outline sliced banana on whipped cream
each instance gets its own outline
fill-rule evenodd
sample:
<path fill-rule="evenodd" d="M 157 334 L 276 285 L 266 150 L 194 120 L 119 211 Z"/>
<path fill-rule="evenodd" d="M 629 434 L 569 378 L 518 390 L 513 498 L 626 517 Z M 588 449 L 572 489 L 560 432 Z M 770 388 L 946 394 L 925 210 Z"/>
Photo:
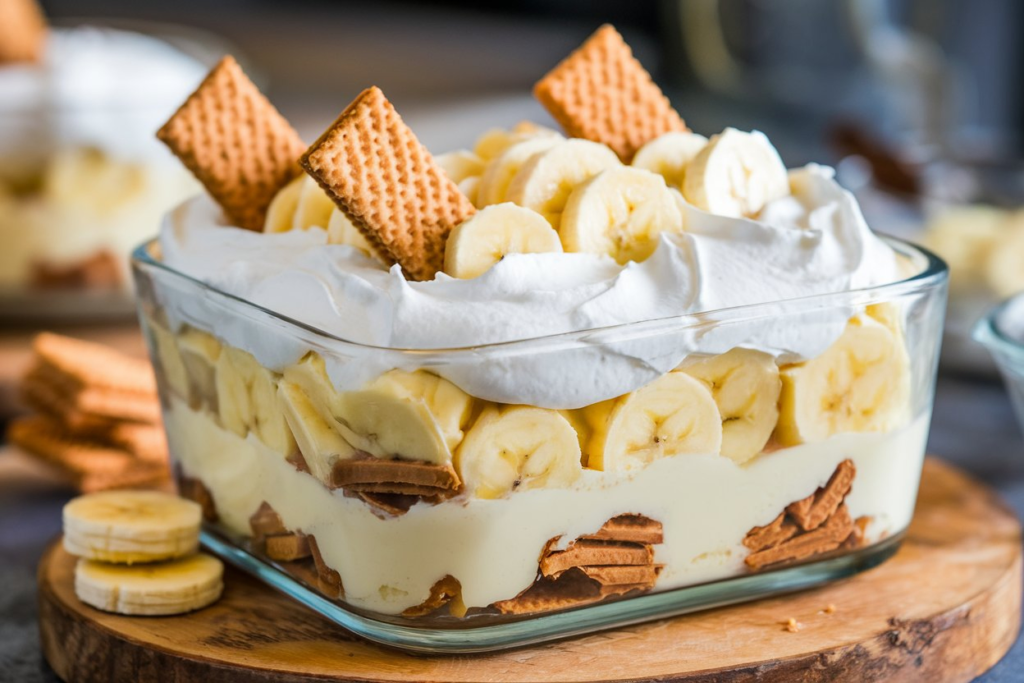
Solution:
<path fill-rule="evenodd" d="M 507 201 L 510 187 L 514 179 L 526 163 L 536 155 L 550 149 L 565 140 L 560 136 L 538 136 L 524 139 L 510 145 L 488 162 L 481 176 L 477 192 L 476 205 L 482 207 Z"/>
<path fill-rule="evenodd" d="M 563 211 L 571 193 L 578 186 L 607 168 L 622 165 L 618 157 L 607 145 L 580 139 L 571 139 L 556 144 L 545 151 L 534 155 L 519 169 L 508 188 L 507 200 L 531 209 L 543 215 L 555 229 L 559 229 Z"/>
<path fill-rule="evenodd" d="M 729 128 L 714 136 L 686 166 L 682 188 L 683 194 L 689 203 L 713 214 L 736 218 L 756 216 L 767 203 L 790 194 L 787 171 L 778 153 L 765 136 L 759 132 L 743 132 L 733 128 Z"/>
<path fill-rule="evenodd" d="M 631 163 L 633 167 L 649 170 L 662 176 L 669 187 L 681 190 L 684 179 L 686 167 L 689 163 L 708 143 L 707 137 L 691 132 L 668 132 L 651 140 L 638 150 Z"/>
<path fill-rule="evenodd" d="M 563 415 L 553 410 L 527 406 L 489 406 L 481 413 L 456 452 L 456 467 L 469 495 L 487 499 L 499 498 L 511 492 L 541 487 L 554 488 L 571 486 L 582 474 L 581 453 L 576 431 Z"/>
<path fill-rule="evenodd" d="M 565 205 L 559 233 L 566 251 L 607 254 L 623 265 L 630 261 L 641 262 L 653 254 L 662 232 L 683 232 L 683 215 L 677 200 L 660 175 L 646 170 L 624 166 L 617 166 L 605 170 L 573 189 Z"/>
<path fill-rule="evenodd" d="M 530 253 L 563 252 L 563 247 L 558 234 L 539 213 L 512 203 L 503 203 L 485 207 L 468 220 L 455 227 L 448 239 L 445 252 L 444 271 L 453 277 L 466 279 L 477 278 L 510 253 Z"/>

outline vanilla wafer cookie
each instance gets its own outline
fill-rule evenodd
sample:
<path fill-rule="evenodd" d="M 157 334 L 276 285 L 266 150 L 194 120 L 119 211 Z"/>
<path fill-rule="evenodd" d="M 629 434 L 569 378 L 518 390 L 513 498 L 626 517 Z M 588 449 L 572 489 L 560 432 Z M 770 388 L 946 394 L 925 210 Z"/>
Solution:
<path fill-rule="evenodd" d="M 223 565 L 219 560 L 209 555 L 201 553 L 188 557 L 155 564 L 130 566 L 109 564 L 85 559 L 79 560 L 75 570 L 75 593 L 81 601 L 98 609 L 128 615 L 164 615 L 179 614 L 202 608 L 216 601 L 223 592 Z"/>
<path fill-rule="evenodd" d="M 262 231 L 267 210 L 275 195 L 300 172 L 297 162 L 305 147 L 299 135 L 247 77 L 233 58 L 227 55 L 210 73 L 199 87 L 156 134 L 202 183 L 232 221 L 240 227 L 256 231 Z"/>
<path fill-rule="evenodd" d="M 156 395 L 156 384 L 151 365 L 147 360 L 130 356 L 104 345 L 51 333 L 41 333 L 33 340 L 33 351 L 37 360 L 60 376 L 65 377 L 68 383 L 133 393 Z"/>
<path fill-rule="evenodd" d="M 572 137 L 580 137 L 605 144 L 614 150 L 622 160 L 628 163 L 639 148 L 649 141 L 667 132 L 688 130 L 682 119 L 615 29 L 608 24 L 600 28 L 581 46 L 537 83 L 534 88 L 534 95 Z"/>
<path fill-rule="evenodd" d="M 123 391 L 103 386 L 83 385 L 54 370 L 52 366 L 42 363 L 33 368 L 21 381 L 21 394 L 27 403 L 38 410 L 61 420 L 71 429 L 81 431 L 100 431 L 113 427 L 117 422 L 126 421 L 154 424 L 160 422 L 160 408 L 158 398 L 153 394 Z"/>
<path fill-rule="evenodd" d="M 0 65 L 7 63 L 40 61 L 44 50 L 47 30 L 45 18 L 36 0 L 0 0 Z"/>
<path fill-rule="evenodd" d="M 452 466 L 413 461 L 389 460 L 374 458 L 361 458 L 359 459 L 339 460 L 334 464 L 331 474 L 331 487 L 362 493 L 388 493 L 405 495 L 436 496 L 450 495 L 457 491 L 461 484 L 457 474 Z"/>
<path fill-rule="evenodd" d="M 445 243 L 451 230 L 476 212 L 474 206 L 451 180 L 403 121 L 379 88 L 371 87 L 359 95 L 310 149 L 303 155 L 301 163 L 369 242 L 380 257 L 390 265 L 398 262 L 411 279 L 430 280 L 443 268 Z"/>
<path fill-rule="evenodd" d="M 74 475 L 87 473 L 112 477 L 122 472 L 131 465 L 134 459 L 131 454 L 124 450 L 76 438 L 67 431 L 59 422 L 44 416 L 31 416 L 16 419 L 8 426 L 7 441 L 30 454 L 38 457 Z"/>
<path fill-rule="evenodd" d="M 69 553 L 92 560 L 129 564 L 161 561 L 194 553 L 198 547 L 202 511 L 198 504 L 173 495 L 152 491 L 107 491 L 78 497 L 67 504 L 63 509 L 64 547 Z"/>

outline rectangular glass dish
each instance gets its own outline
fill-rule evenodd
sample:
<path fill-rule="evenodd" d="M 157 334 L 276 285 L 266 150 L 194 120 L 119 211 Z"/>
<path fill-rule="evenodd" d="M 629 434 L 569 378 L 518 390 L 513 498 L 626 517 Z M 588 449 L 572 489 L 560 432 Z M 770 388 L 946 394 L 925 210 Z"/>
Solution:
<path fill-rule="evenodd" d="M 868 569 L 894 554 L 913 513 L 931 413 L 947 286 L 947 267 L 924 249 L 887 239 L 903 260 L 908 278 L 889 285 L 494 345 L 442 350 L 403 350 L 356 345 L 207 286 L 160 263 L 155 242 L 136 249 L 133 261 L 142 324 L 157 374 L 169 444 L 180 491 L 204 505 L 206 546 L 361 637 L 421 652 L 475 652 L 511 647 L 803 589 Z M 488 383 L 519 372 L 553 383 L 606 387 L 607 401 L 566 410 L 497 403 L 487 398 Z M 792 362 L 757 349 L 761 340 L 789 336 L 821 338 L 821 354 Z M 615 389 L 625 366 L 635 378 L 637 348 L 664 361 L 637 387 Z M 586 377 L 568 376 L 565 368 L 594 368 Z"/>

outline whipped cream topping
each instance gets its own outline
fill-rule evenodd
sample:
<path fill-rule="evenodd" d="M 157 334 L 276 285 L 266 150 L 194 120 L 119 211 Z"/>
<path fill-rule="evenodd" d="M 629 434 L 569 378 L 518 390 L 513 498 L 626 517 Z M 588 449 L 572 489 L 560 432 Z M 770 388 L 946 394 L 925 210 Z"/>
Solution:
<path fill-rule="evenodd" d="M 432 282 L 408 282 L 397 266 L 388 270 L 352 247 L 327 244 L 326 232 L 319 229 L 278 234 L 259 234 L 227 226 L 219 208 L 205 195 L 188 201 L 168 216 L 160 235 L 163 260 L 170 267 L 228 293 L 356 344 L 393 349 L 448 349 L 533 340 L 520 345 L 468 350 L 446 355 L 433 369 L 472 395 L 494 401 L 561 409 L 576 408 L 632 391 L 673 369 L 690 353 L 722 353 L 738 346 L 768 351 L 785 363 L 817 356 L 839 337 L 853 310 L 779 305 L 757 310 L 756 317 L 733 324 L 690 325 L 662 319 L 887 284 L 902 279 L 896 253 L 870 231 L 853 196 L 836 183 L 830 168 L 811 165 L 789 172 L 792 194 L 768 204 L 756 220 L 718 216 L 687 205 L 684 234 L 663 234 L 655 253 L 643 262 L 619 266 L 610 257 L 583 253 L 509 255 L 478 279 L 460 280 L 439 273 Z M 163 302 L 174 325 L 188 323 L 213 331 L 227 343 L 250 351 L 267 367 L 280 370 L 313 347 L 261 314 L 228 316 L 207 297 L 178 297 Z M 355 389 L 387 369 L 422 367 L 430 358 L 339 344 L 340 358 L 326 357 L 329 374 L 339 390 Z M 601 329 L 645 321 L 663 321 L 631 329 Z M 552 341 L 537 338 L 578 332 Z"/>
<path fill-rule="evenodd" d="M 50 29 L 42 62 L 0 66 L 0 157 L 3 169 L 40 163 L 56 149 L 69 146 L 92 146 L 120 159 L 173 159 L 153 137 L 156 130 L 201 81 L 207 70 L 201 63 L 161 40 L 140 34 L 105 28 L 85 26 L 71 29 Z"/>

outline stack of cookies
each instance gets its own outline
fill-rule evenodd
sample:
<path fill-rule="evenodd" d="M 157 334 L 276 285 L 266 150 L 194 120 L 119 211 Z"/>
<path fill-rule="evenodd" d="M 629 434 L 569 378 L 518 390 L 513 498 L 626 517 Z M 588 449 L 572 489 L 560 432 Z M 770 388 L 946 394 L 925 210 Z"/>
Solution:
<path fill-rule="evenodd" d="M 578 538 L 562 550 L 556 549 L 557 538 L 549 542 L 540 559 L 538 577 L 533 585 L 515 598 L 495 603 L 494 607 L 504 614 L 520 614 L 579 606 L 612 597 L 651 590 L 662 567 L 654 562 L 654 546 L 663 542 L 663 529 L 661 523 L 638 514 L 624 514 L 609 520 L 595 533 Z"/>
<path fill-rule="evenodd" d="M 864 530 L 870 522 L 869 517 L 851 518 L 845 500 L 851 489 L 857 471 L 852 461 L 848 459 L 840 463 L 827 483 L 805 498 L 792 503 L 769 524 L 752 529 L 744 539 L 744 544 L 750 551 L 744 562 L 753 571 L 769 569 L 803 560 L 813 556 L 835 551 L 841 547 L 857 548 L 862 544 Z"/>
<path fill-rule="evenodd" d="M 114 488 L 161 484 L 169 479 L 167 446 L 161 423 L 160 407 L 151 366 L 146 361 L 130 357 L 102 345 L 43 332 L 33 342 L 34 360 L 20 387 L 21 398 L 36 414 L 16 419 L 10 424 L 7 439 L 27 453 L 55 466 L 72 485 L 85 492 Z"/>
<path fill-rule="evenodd" d="M 201 510 L 198 504 L 171 495 L 153 491 L 108 491 L 75 498 L 63 510 L 64 539 L 63 544 L 66 551 L 80 558 L 75 570 L 75 592 L 82 602 L 101 610 L 128 615 L 164 615 L 179 614 L 207 606 L 219 598 L 223 589 L 223 565 L 216 558 L 198 552 Z"/>

